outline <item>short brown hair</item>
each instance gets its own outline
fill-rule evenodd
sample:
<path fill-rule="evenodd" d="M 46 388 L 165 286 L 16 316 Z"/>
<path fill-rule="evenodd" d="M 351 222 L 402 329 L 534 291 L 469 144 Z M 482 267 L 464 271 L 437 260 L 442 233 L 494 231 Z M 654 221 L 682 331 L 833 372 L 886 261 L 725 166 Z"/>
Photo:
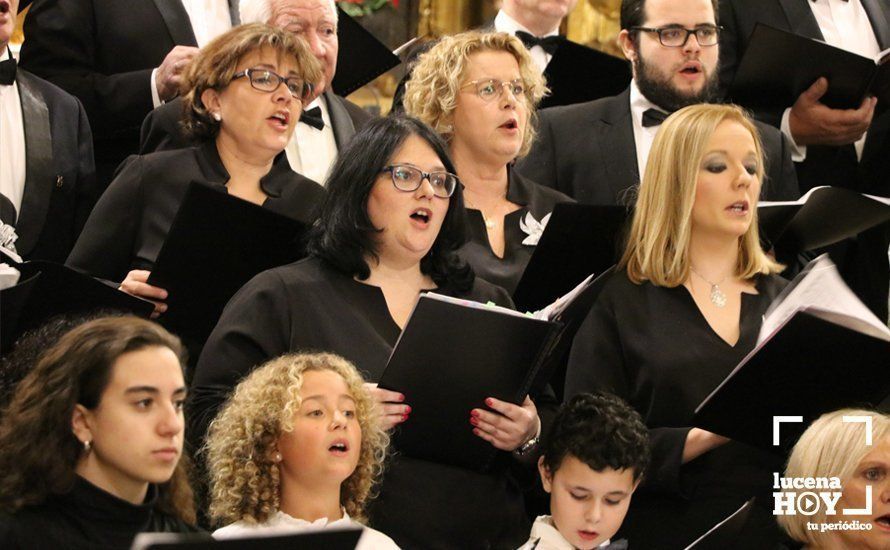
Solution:
<path fill-rule="evenodd" d="M 521 148 L 517 156 L 525 156 L 530 150 L 535 134 L 536 106 L 548 91 L 544 80 L 522 42 L 514 36 L 506 33 L 469 31 L 443 38 L 420 57 L 411 69 L 411 76 L 406 84 L 403 105 L 406 113 L 419 119 L 432 127 L 450 143 L 454 132 L 451 119 L 457 104 L 457 98 L 467 70 L 467 61 L 472 54 L 485 51 L 502 51 L 511 54 L 518 63 L 521 77 L 526 87 L 525 99 L 529 109 L 529 119 L 526 124 Z"/>
<path fill-rule="evenodd" d="M 290 32 L 261 23 L 252 23 L 238 26 L 219 36 L 202 48 L 187 69 L 181 87 L 183 98 L 183 128 L 186 134 L 195 141 L 203 141 L 215 137 L 219 131 L 220 123 L 212 118 L 202 100 L 202 93 L 208 89 L 221 90 L 230 84 L 239 62 L 247 55 L 264 47 L 272 48 L 281 56 L 289 57 L 296 61 L 301 78 L 315 87 L 322 81 L 323 75 L 320 63 L 312 54 L 303 40 Z"/>

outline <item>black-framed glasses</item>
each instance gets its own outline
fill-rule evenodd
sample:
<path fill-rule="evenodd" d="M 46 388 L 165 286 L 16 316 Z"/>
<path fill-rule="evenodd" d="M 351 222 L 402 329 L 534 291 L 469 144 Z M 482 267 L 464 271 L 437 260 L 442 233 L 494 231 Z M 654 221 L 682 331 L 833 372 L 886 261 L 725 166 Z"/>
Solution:
<path fill-rule="evenodd" d="M 271 93 L 278 89 L 279 85 L 283 82 L 293 97 L 305 103 L 312 95 L 313 88 L 312 84 L 298 77 L 284 77 L 268 69 L 254 68 L 250 68 L 243 71 L 236 73 L 232 76 L 232 80 L 247 76 L 253 88 L 264 92 Z"/>
<path fill-rule="evenodd" d="M 690 36 L 694 34 L 699 45 L 703 47 L 709 47 L 717 44 L 719 35 L 723 27 L 715 25 L 700 25 L 693 29 L 689 29 L 676 25 L 655 28 L 641 27 L 631 27 L 630 30 L 657 33 L 659 41 L 663 46 L 670 47 L 682 47 L 686 45 Z"/>
<path fill-rule="evenodd" d="M 473 80 L 461 86 L 461 88 L 469 87 L 473 87 L 476 94 L 486 102 L 502 97 L 505 90 L 509 89 L 517 99 L 524 98 L 527 86 L 522 79 L 516 79 L 509 81 L 503 81 L 496 79 L 484 79 L 482 80 Z"/>
<path fill-rule="evenodd" d="M 451 196 L 460 182 L 457 175 L 444 171 L 425 172 L 411 165 L 396 164 L 384 167 L 381 171 L 390 173 L 393 184 L 396 189 L 406 192 L 412 192 L 417 190 L 425 178 L 430 184 L 436 197 L 447 198 Z"/>

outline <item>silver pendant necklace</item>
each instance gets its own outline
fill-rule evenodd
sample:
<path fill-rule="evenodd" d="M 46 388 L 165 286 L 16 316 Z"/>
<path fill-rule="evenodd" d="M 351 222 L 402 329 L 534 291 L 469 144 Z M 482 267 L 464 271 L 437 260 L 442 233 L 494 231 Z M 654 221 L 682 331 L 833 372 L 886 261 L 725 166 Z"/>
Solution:
<path fill-rule="evenodd" d="M 712 282 L 707 279 L 690 266 L 690 270 L 696 275 L 708 284 L 710 285 L 710 301 L 719 308 L 725 307 L 727 300 L 726 294 L 719 288 L 719 284 L 721 284 L 725 281 L 726 277 L 717 282 Z"/>

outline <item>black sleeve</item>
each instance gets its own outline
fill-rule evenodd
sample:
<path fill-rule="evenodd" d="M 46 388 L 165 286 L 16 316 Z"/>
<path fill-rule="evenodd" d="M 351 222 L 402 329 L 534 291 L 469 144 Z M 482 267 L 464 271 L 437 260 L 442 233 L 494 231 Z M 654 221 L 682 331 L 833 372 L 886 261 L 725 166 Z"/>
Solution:
<path fill-rule="evenodd" d="M 516 169 L 521 175 L 543 186 L 559 190 L 563 193 L 567 192 L 558 186 L 553 131 L 549 114 L 544 110 L 538 116 L 537 133 L 531 150 L 527 156 L 517 162 Z"/>
<path fill-rule="evenodd" d="M 78 111 L 78 140 L 77 144 L 78 170 L 77 194 L 74 221 L 75 226 L 73 234 L 75 241 L 83 229 L 89 216 L 101 193 L 96 178 L 92 135 L 85 111 L 79 101 L 75 99 Z"/>
<path fill-rule="evenodd" d="M 189 439 L 199 447 L 211 422 L 237 383 L 257 366 L 272 358 L 279 356 L 289 351 L 292 304 L 288 299 L 284 281 L 275 269 L 259 274 L 249 282 L 229 301 L 201 353 L 191 385 L 188 403 Z"/>
<path fill-rule="evenodd" d="M 24 28 L 27 39 L 23 45 L 21 56 L 23 67 L 74 95 L 81 101 L 91 121 L 94 135 L 103 137 L 122 129 L 138 125 L 152 106 L 150 85 L 152 68 L 115 74 L 102 74 L 96 69 L 102 45 L 96 43 L 95 15 L 92 1 L 80 0 L 43 0 L 33 4 L 25 20 Z"/>
<path fill-rule="evenodd" d="M 142 157 L 133 156 L 126 160 L 121 170 L 93 208 L 76 243 L 65 264 L 95 277 L 111 281 L 120 282 L 125 278 L 132 264 L 141 219 L 144 213 L 144 198 L 143 194 L 144 164 Z"/>
<path fill-rule="evenodd" d="M 779 130 L 770 126 L 763 126 L 762 130 L 764 153 L 767 157 L 766 162 L 766 178 L 761 191 L 762 200 L 777 201 L 785 201 L 796 200 L 801 196 L 796 172 L 792 158 L 791 145 L 787 137 Z"/>
<path fill-rule="evenodd" d="M 595 391 L 607 391 L 633 404 L 630 385 L 627 376 L 627 366 L 621 343 L 620 328 L 615 316 L 613 296 L 601 296 L 580 328 L 575 338 L 569 359 L 564 397 L 567 401 L 576 394 Z M 682 464 L 682 456 L 689 427 L 671 428 L 650 428 L 649 432 L 652 458 L 641 486 L 643 490 L 676 493 L 680 493 L 680 471 Z"/>
<path fill-rule="evenodd" d="M 179 123 L 182 118 L 183 103 L 181 98 L 177 98 L 150 111 L 142 123 L 140 133 L 139 154 L 147 154 L 152 152 L 179 149 L 196 145 L 185 136 Z"/>

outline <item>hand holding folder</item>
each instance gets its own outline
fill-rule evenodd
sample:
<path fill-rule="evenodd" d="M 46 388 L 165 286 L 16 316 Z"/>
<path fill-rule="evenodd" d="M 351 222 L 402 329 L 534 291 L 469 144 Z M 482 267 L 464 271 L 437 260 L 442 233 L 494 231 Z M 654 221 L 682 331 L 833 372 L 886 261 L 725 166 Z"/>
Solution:
<path fill-rule="evenodd" d="M 519 405 L 528 394 L 534 400 L 546 386 L 553 369 L 567 350 L 571 340 L 593 303 L 607 277 L 594 278 L 590 276 L 569 296 L 546 312 L 524 314 L 508 309 L 429 293 L 421 296 L 391 355 L 386 368 L 378 383 L 379 387 L 403 393 L 413 409 L 410 418 L 395 429 L 394 444 L 399 452 L 407 456 L 483 471 L 490 469 L 499 451 L 472 433 L 469 421 L 471 409 L 485 407 L 485 399 L 489 397 Z"/>

